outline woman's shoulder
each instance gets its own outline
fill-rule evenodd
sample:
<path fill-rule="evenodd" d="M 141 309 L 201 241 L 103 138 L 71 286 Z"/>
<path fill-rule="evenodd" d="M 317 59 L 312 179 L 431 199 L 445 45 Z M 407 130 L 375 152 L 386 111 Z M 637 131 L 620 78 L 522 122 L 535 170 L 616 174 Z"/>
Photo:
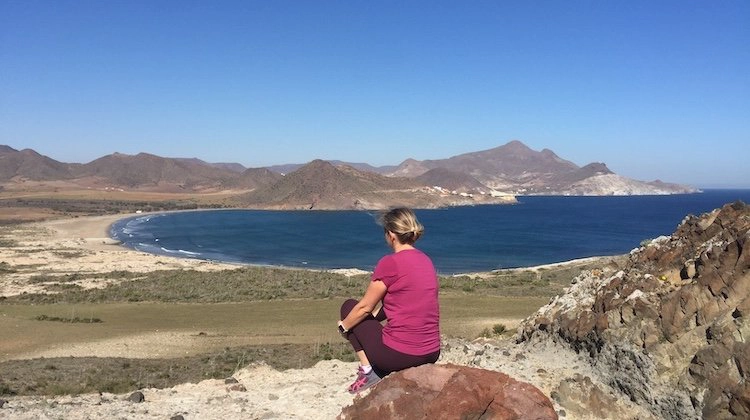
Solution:
<path fill-rule="evenodd" d="M 401 254 L 400 257 L 407 258 L 422 258 L 424 257 L 429 258 L 429 256 L 421 250 L 417 248 L 413 248 L 405 250 L 404 250 L 398 253 L 392 255 L 397 255 Z"/>

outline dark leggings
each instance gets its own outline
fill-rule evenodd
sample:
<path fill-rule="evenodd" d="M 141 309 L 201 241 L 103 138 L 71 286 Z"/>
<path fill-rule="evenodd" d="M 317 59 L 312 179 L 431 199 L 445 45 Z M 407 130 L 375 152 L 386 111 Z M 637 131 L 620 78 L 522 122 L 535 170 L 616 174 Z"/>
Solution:
<path fill-rule="evenodd" d="M 424 355 L 410 355 L 394 350 L 383 343 L 382 336 L 383 327 L 381 321 L 385 319 L 386 315 L 381 307 L 377 319 L 370 314 L 361 322 L 350 330 L 347 337 L 356 352 L 363 350 L 376 373 L 381 377 L 392 372 L 429 363 L 435 363 L 439 356 L 440 350 Z M 341 320 L 346 317 L 358 302 L 351 298 L 341 305 Z"/>

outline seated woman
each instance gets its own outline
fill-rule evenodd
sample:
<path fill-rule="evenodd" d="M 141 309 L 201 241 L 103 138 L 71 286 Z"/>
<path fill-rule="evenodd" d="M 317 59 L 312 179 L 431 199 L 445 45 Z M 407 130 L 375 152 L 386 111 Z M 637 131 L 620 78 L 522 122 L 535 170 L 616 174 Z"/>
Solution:
<path fill-rule="evenodd" d="M 395 252 L 382 257 L 376 266 L 365 294 L 359 301 L 350 298 L 341 307 L 341 317 L 338 323 L 339 332 L 349 340 L 359 359 L 360 364 L 356 379 L 349 387 L 349 393 L 357 393 L 372 386 L 389 373 L 424 364 L 436 362 L 440 354 L 439 308 L 438 295 L 439 287 L 436 271 L 430 258 L 413 245 L 425 231 L 412 210 L 405 208 L 395 208 L 384 214 L 381 219 L 386 241 Z M 380 323 L 386 319 L 385 325 Z"/>

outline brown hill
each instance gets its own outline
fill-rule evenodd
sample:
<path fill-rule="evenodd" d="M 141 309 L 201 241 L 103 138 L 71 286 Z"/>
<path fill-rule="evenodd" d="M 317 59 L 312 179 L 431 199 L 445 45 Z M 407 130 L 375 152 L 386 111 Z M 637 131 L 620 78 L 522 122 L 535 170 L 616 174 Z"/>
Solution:
<path fill-rule="evenodd" d="M 384 166 L 376 167 L 367 163 L 355 162 L 346 162 L 338 160 L 326 160 L 334 166 L 341 166 L 343 165 L 350 166 L 358 170 L 368 172 L 373 172 L 381 174 L 386 174 L 393 171 L 398 167 L 394 166 Z M 301 168 L 305 164 L 286 164 L 282 165 L 276 165 L 268 166 L 267 168 L 275 172 L 282 174 L 287 174 L 295 171 Z"/>
<path fill-rule="evenodd" d="M 489 188 L 470 175 L 463 173 L 455 172 L 445 168 L 434 168 L 414 178 L 418 182 L 423 185 L 430 186 L 437 186 L 452 191 L 467 193 L 489 193 Z"/>
<path fill-rule="evenodd" d="M 374 173 L 360 171 L 348 166 L 335 166 L 323 160 L 315 160 L 285 176 L 276 183 L 262 187 L 239 198 L 238 202 L 248 206 L 260 206 L 295 209 L 337 209 L 382 207 L 376 196 L 387 191 L 396 192 L 418 188 L 419 184 L 415 181 L 401 178 L 389 178 Z"/>
<path fill-rule="evenodd" d="M 235 172 L 240 173 L 244 172 L 247 168 L 242 165 L 238 163 L 225 162 L 213 163 L 207 162 L 200 159 L 194 158 L 172 158 L 178 161 L 182 161 L 191 163 L 195 163 L 207 166 L 223 169 L 229 170 Z"/>
<path fill-rule="evenodd" d="M 696 192 L 695 188 L 674 184 L 653 184 L 628 179 L 614 174 L 602 163 L 591 163 L 581 168 L 569 161 L 562 159 L 549 149 L 534 151 L 521 142 L 516 140 L 499 147 L 482 151 L 463 154 L 446 159 L 417 161 L 413 159 L 407 159 L 394 171 L 389 175 L 412 177 L 419 176 L 432 169 L 441 168 L 471 176 L 486 186 L 499 191 L 518 194 L 622 195 L 627 194 L 660 194 Z"/>
<path fill-rule="evenodd" d="M 424 185 L 416 179 L 397 177 L 388 177 L 371 172 L 362 171 L 346 165 L 335 166 L 329 162 L 316 160 L 285 176 L 276 183 L 261 187 L 256 190 L 238 197 L 233 203 L 239 206 L 261 208 L 292 209 L 380 209 L 400 205 L 404 205 L 419 208 L 428 208 L 458 205 L 487 204 L 506 204 L 515 202 L 514 196 L 466 195 L 445 194 L 445 191 Z"/>
<path fill-rule="evenodd" d="M 280 174 L 265 168 L 248 168 L 241 173 L 239 178 L 227 184 L 228 185 L 233 185 L 245 189 L 256 189 L 271 185 L 277 182 L 284 177 Z"/>
<path fill-rule="evenodd" d="M 186 190 L 195 191 L 217 189 L 221 189 L 226 182 L 236 178 L 237 174 L 233 172 L 190 160 L 165 158 L 145 153 L 134 155 L 115 153 L 82 165 L 76 172 L 76 178 L 86 178 L 96 185 L 105 185 L 120 186 L 134 189 L 168 191 L 182 191 Z"/>
<path fill-rule="evenodd" d="M 576 165 L 560 158 L 553 152 L 547 149 L 537 152 L 529 148 L 520 141 L 514 140 L 502 146 L 483 151 L 468 153 L 441 160 L 429 160 L 421 161 L 407 160 L 393 174 L 399 174 L 403 166 L 407 166 L 410 176 L 416 176 L 414 166 L 421 166 L 426 170 L 436 168 L 446 168 L 455 172 L 470 174 L 482 182 L 490 181 L 497 177 L 512 179 L 522 179 L 530 173 L 546 174 L 557 173 L 565 173 L 579 169 Z"/>
<path fill-rule="evenodd" d="M 37 181 L 44 180 L 65 180 L 73 177 L 71 172 L 74 165 L 63 163 L 42 155 L 30 149 L 26 149 L 19 151 L 8 146 L 0 146 L 0 182 L 5 182 L 14 179 L 25 179 Z"/>
<path fill-rule="evenodd" d="M 437 206 L 461 204 L 477 204 L 477 199 L 466 203 L 463 199 L 441 197 L 446 190 L 466 194 L 479 193 L 497 198 L 499 194 L 624 195 L 686 193 L 697 192 L 694 188 L 656 181 L 650 183 L 633 180 L 614 174 L 602 163 L 592 163 L 581 168 L 546 149 L 536 152 L 519 141 L 512 141 L 502 146 L 484 151 L 463 154 L 446 159 L 418 161 L 409 158 L 396 168 L 384 166 L 379 168 L 363 163 L 344 165 L 331 160 L 327 163 L 340 171 L 334 172 L 320 168 L 314 185 L 300 175 L 290 178 L 302 182 L 294 187 L 281 183 L 275 192 L 265 191 L 246 198 L 254 206 L 260 206 L 260 197 L 268 197 L 270 206 L 279 207 L 286 193 L 291 201 L 287 205 L 292 207 L 315 206 L 322 200 L 332 206 L 339 202 L 346 208 L 356 205 L 379 206 L 393 201 L 414 202 L 422 206 Z M 0 182 L 45 181 L 62 181 L 89 188 L 115 188 L 133 191 L 194 193 L 258 189 L 281 181 L 273 172 L 293 173 L 302 169 L 302 165 L 280 165 L 261 170 L 246 170 L 239 164 L 205 162 L 196 158 L 165 158 L 145 153 L 133 156 L 117 153 L 100 158 L 86 164 L 69 164 L 58 162 L 29 150 L 19 151 L 3 145 L 0 149 Z M 407 197 L 404 191 L 422 186 L 441 186 L 433 191 L 422 190 L 427 196 Z M 377 175 L 384 172 L 397 181 L 389 181 Z M 399 190 L 404 197 L 392 196 Z M 346 193 L 337 195 L 337 189 Z M 414 178 L 408 182 L 403 178 Z"/>
<path fill-rule="evenodd" d="M 141 191 L 164 192 L 207 192 L 228 189 L 240 189 L 247 190 L 275 182 L 282 176 L 264 168 L 248 169 L 239 164 L 225 163 L 208 163 L 196 158 L 166 158 L 146 153 L 131 155 L 116 153 L 102 157 L 86 164 L 62 163 L 42 155 L 30 149 L 20 151 L 8 146 L 0 145 L 0 182 L 16 183 L 25 181 L 54 182 L 56 187 L 64 185 L 58 182 L 63 180 L 70 189 L 74 187 L 115 188 Z"/>

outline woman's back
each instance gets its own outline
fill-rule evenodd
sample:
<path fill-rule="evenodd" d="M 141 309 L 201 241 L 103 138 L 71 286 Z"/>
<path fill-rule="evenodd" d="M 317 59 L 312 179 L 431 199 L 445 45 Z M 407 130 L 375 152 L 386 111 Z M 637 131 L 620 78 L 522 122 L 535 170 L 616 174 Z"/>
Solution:
<path fill-rule="evenodd" d="M 383 281 L 387 287 L 387 292 L 383 300 L 383 305 L 388 321 L 383 330 L 383 342 L 390 347 L 408 354 L 421 355 L 439 350 L 440 344 L 438 291 L 439 287 L 436 273 L 430 258 L 418 249 L 409 249 L 385 256 L 373 274 L 373 278 Z"/>

